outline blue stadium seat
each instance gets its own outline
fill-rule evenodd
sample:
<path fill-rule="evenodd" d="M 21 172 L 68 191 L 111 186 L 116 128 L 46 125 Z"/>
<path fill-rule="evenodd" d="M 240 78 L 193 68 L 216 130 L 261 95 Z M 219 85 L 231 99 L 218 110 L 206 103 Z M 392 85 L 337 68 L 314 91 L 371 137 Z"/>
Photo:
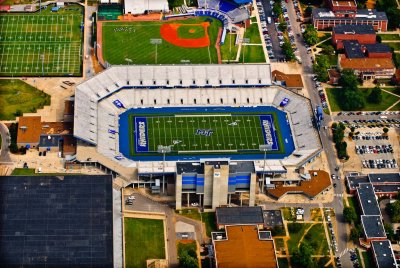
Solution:
<path fill-rule="evenodd" d="M 228 12 L 233 10 L 237 8 L 238 6 L 232 3 L 222 0 L 221 0 L 219 4 L 219 10 L 224 11 L 222 12 L 228 13 Z"/>

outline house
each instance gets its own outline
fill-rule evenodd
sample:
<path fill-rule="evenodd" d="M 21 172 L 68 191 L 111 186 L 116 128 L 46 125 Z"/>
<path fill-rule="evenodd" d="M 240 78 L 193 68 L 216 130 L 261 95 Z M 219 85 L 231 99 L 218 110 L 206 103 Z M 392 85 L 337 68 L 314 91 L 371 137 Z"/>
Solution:
<path fill-rule="evenodd" d="M 328 69 L 328 73 L 329 79 L 328 84 L 335 85 L 337 85 L 339 81 L 340 76 L 341 76 L 339 71 L 335 69 Z"/>
<path fill-rule="evenodd" d="M 232 268 L 255 267 L 261 267 L 276 268 L 278 267 L 275 249 L 274 241 L 269 231 L 259 231 L 256 225 L 233 225 L 229 226 L 226 226 L 225 232 L 212 232 L 212 241 L 214 249 L 215 261 L 216 268 Z"/>
<path fill-rule="evenodd" d="M 345 40 L 352 41 L 356 40 L 360 44 L 372 44 L 376 43 L 376 33 L 372 25 L 338 25 L 332 28 L 332 44 L 338 49 L 343 49 L 343 41 Z"/>
<path fill-rule="evenodd" d="M 337 0 L 328 0 L 329 8 L 314 8 L 312 12 L 312 18 L 314 27 L 318 30 L 323 30 L 330 29 L 338 25 L 369 25 L 373 26 L 374 30 L 379 31 L 387 31 L 388 20 L 385 12 L 379 12 L 375 10 L 367 9 L 357 9 L 356 1 L 352 0 L 343 1 Z"/>
<path fill-rule="evenodd" d="M 304 86 L 301 75 L 299 74 L 286 74 L 277 70 L 273 70 L 275 71 L 272 71 L 272 78 L 275 83 L 279 84 L 288 89 L 293 90 L 301 90 L 305 87 Z"/>
<path fill-rule="evenodd" d="M 216 209 L 216 220 L 217 228 L 222 230 L 225 226 L 230 225 L 235 225 L 248 224 L 257 225 L 262 230 L 264 223 L 263 213 L 262 208 L 257 206 L 258 207 L 220 207 Z"/>

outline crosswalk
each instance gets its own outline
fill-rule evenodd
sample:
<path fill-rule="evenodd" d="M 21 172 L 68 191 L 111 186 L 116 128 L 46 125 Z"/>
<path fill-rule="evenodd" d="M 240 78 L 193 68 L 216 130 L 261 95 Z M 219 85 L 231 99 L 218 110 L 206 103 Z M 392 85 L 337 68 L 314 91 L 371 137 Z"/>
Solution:
<path fill-rule="evenodd" d="M 342 251 L 339 255 L 340 258 L 347 253 L 347 252 L 351 249 L 347 248 L 346 249 Z"/>
<path fill-rule="evenodd" d="M 342 194 L 334 194 L 335 197 L 343 197 L 344 196 L 343 192 Z"/>

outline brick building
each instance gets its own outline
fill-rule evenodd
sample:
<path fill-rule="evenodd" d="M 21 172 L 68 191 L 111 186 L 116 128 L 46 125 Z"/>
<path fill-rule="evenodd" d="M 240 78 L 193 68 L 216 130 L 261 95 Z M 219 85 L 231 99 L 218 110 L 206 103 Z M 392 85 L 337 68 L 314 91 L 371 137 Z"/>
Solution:
<path fill-rule="evenodd" d="M 338 65 L 339 69 L 344 70 L 354 70 L 355 74 L 364 80 L 371 79 L 379 79 L 392 78 L 395 73 L 395 67 L 391 58 L 349 58 L 344 55 L 339 55 Z"/>
<path fill-rule="evenodd" d="M 387 31 L 388 20 L 385 12 L 379 12 L 375 10 L 365 9 L 357 9 L 356 1 L 342 1 L 328 0 L 330 8 L 314 8 L 312 14 L 312 18 L 314 27 L 319 30 L 325 30 L 330 29 L 338 25 L 369 25 L 373 26 L 374 30 L 379 31 Z"/>
<path fill-rule="evenodd" d="M 360 44 L 376 44 L 376 34 L 374 28 L 370 25 L 338 25 L 333 28 L 332 33 L 332 44 L 338 49 L 344 49 L 343 41 L 346 40 L 352 41 L 355 40 Z"/>

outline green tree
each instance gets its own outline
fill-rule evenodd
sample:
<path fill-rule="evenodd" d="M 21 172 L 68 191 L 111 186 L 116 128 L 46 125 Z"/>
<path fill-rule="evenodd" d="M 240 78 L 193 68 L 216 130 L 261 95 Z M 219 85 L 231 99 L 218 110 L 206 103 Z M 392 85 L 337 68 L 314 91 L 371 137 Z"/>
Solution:
<path fill-rule="evenodd" d="M 356 227 L 353 227 L 350 231 L 350 240 L 351 240 L 355 243 L 357 243 L 360 237 L 361 233 L 360 228 L 359 229 L 356 225 Z"/>
<path fill-rule="evenodd" d="M 23 112 L 22 114 L 22 111 L 19 109 L 18 108 L 14 114 L 16 117 L 21 116 L 22 116 Z"/>
<path fill-rule="evenodd" d="M 287 29 L 287 25 L 286 22 L 282 21 L 281 21 L 278 26 L 279 30 L 283 31 L 282 32 L 286 30 Z"/>
<path fill-rule="evenodd" d="M 307 44 L 310 45 L 314 45 L 318 43 L 318 34 L 317 30 L 312 26 L 314 25 L 308 25 L 305 30 L 303 34 L 304 39 Z"/>
<path fill-rule="evenodd" d="M 299 267 L 310 268 L 314 268 L 316 265 L 313 261 L 312 257 L 313 251 L 312 247 L 306 242 L 304 240 L 297 251 L 297 248 L 293 253 L 292 258 L 292 262 L 294 266 Z"/>
<path fill-rule="evenodd" d="M 342 89 L 342 95 L 341 93 L 342 99 L 341 106 L 343 110 L 351 111 L 360 110 L 365 106 L 365 100 L 364 96 L 360 93 L 358 89 L 354 90 L 344 89 Z"/>
<path fill-rule="evenodd" d="M 185 268 L 198 268 L 198 260 L 195 258 L 189 255 L 187 251 L 182 251 L 180 255 L 179 253 L 179 266 Z"/>
<path fill-rule="evenodd" d="M 322 48 L 322 49 L 321 53 L 327 55 L 331 55 L 335 54 L 335 50 L 333 46 L 331 45 L 324 45 Z"/>
<path fill-rule="evenodd" d="M 376 87 L 372 89 L 371 93 L 369 94 L 367 100 L 369 101 L 367 102 L 378 104 L 382 102 L 382 91 L 380 87 L 376 86 Z"/>
<path fill-rule="evenodd" d="M 343 70 L 339 79 L 339 84 L 342 88 L 356 91 L 358 88 L 359 83 L 358 82 L 357 76 L 355 75 L 353 70 Z"/>
<path fill-rule="evenodd" d="M 284 13 L 283 12 L 281 5 L 279 1 L 276 1 L 274 5 L 272 11 L 276 14 L 274 15 L 279 16 Z"/>
<path fill-rule="evenodd" d="M 18 151 L 18 147 L 16 143 L 11 143 L 9 147 L 10 152 L 13 153 L 17 153 Z"/>
<path fill-rule="evenodd" d="M 376 41 L 377 43 L 381 43 L 382 41 L 382 37 L 378 35 L 376 37 Z"/>
<path fill-rule="evenodd" d="M 355 127 L 353 126 L 350 128 L 351 132 L 354 132 L 355 131 Z"/>
<path fill-rule="evenodd" d="M 388 239 L 392 241 L 394 240 L 395 236 L 394 229 L 393 231 L 393 226 L 391 224 L 385 223 L 384 226 L 385 231 Z"/>
<path fill-rule="evenodd" d="M 290 61 L 295 59 L 295 55 L 294 54 L 293 49 L 289 41 L 285 38 L 285 40 L 282 46 L 282 52 L 286 55 L 286 59 Z"/>
<path fill-rule="evenodd" d="M 356 212 L 353 207 L 350 207 L 346 206 L 345 208 L 344 206 L 343 212 L 344 220 L 349 223 L 351 223 L 357 219 L 357 215 Z"/>
<path fill-rule="evenodd" d="M 302 228 L 302 224 L 300 223 L 289 223 L 288 225 L 288 229 L 290 233 L 298 233 Z"/>
<path fill-rule="evenodd" d="M 311 6 L 307 6 L 307 8 L 305 10 L 305 17 L 310 17 L 312 12 L 312 8 L 313 9 Z"/>
<path fill-rule="evenodd" d="M 390 217 L 392 222 L 396 223 L 399 222 L 400 222 L 400 201 L 398 200 L 397 200 L 393 203 L 388 203 L 386 206 L 386 211 Z"/>
<path fill-rule="evenodd" d="M 386 126 L 385 128 L 384 126 L 383 131 L 386 135 L 387 134 L 389 130 Z"/>

